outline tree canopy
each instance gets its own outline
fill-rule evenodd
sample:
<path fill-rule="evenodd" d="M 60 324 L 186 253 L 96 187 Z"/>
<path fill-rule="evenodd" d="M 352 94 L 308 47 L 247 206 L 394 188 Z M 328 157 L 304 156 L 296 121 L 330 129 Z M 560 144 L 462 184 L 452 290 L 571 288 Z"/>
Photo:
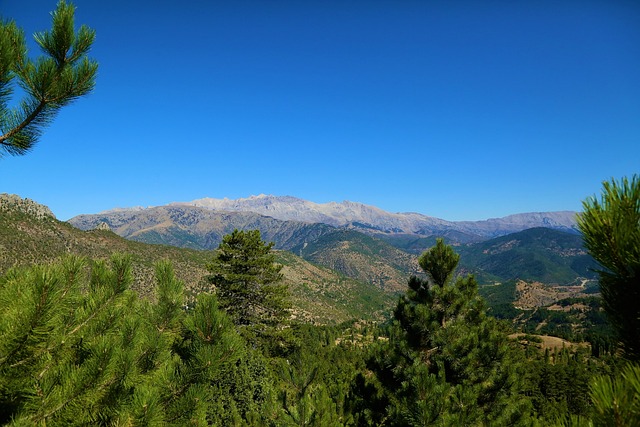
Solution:
<path fill-rule="evenodd" d="M 133 279 L 131 257 L 114 253 L 110 262 L 98 261 L 89 262 L 77 257 L 69 257 L 57 264 L 12 270 L 0 277 L 0 423 L 12 425 L 164 425 L 168 426 L 199 425 L 254 425 L 266 425 L 273 412 L 268 406 L 272 381 L 261 354 L 248 348 L 224 312 L 218 309 L 215 295 L 200 294 L 194 309 L 184 310 L 184 284 L 175 278 L 171 265 L 167 261 L 156 264 L 157 301 L 153 303 L 140 299 L 128 288 Z"/>
<path fill-rule="evenodd" d="M 583 235 L 585 246 L 602 268 L 598 271 L 600 289 L 603 301 L 603 306 L 613 326 L 617 332 L 625 355 L 631 360 L 640 361 L 640 285 L 640 177 L 634 175 L 631 180 L 624 178 L 620 181 L 604 182 L 601 198 L 591 197 L 583 201 L 583 213 L 578 216 L 578 225 Z"/>
<path fill-rule="evenodd" d="M 241 231 L 236 229 L 231 234 L 224 236 L 211 262 L 207 267 L 210 273 L 208 280 L 214 287 L 220 308 L 226 311 L 233 323 L 241 328 L 246 338 L 251 340 L 273 334 L 277 329 L 289 316 L 288 288 L 284 284 L 278 283 L 282 280 L 281 266 L 275 262 L 275 256 L 272 251 L 273 243 L 267 243 L 262 240 L 259 230 Z"/>
<path fill-rule="evenodd" d="M 453 280 L 459 256 L 439 238 L 436 245 L 420 257 L 420 264 L 429 278 L 411 277 L 408 290 L 398 301 L 388 340 L 373 355 L 368 364 L 376 376 L 376 382 L 383 392 L 372 393 L 371 388 L 361 387 L 369 396 L 363 395 L 363 399 L 372 402 L 374 406 L 387 405 L 386 418 L 368 420 L 369 423 L 383 422 L 387 425 L 471 425 L 482 424 L 509 425 L 518 423 L 529 411 L 517 398 L 518 388 L 517 365 L 512 345 L 495 320 L 487 315 L 483 300 L 477 295 L 477 285 L 473 276 Z M 380 416 L 380 409 L 371 408 L 368 414 Z"/>
<path fill-rule="evenodd" d="M 98 63 L 86 57 L 95 39 L 95 31 L 84 25 L 75 32 L 74 23 L 75 6 L 60 0 L 56 9 L 52 14 L 52 30 L 35 33 L 35 40 L 44 54 L 34 61 L 28 58 L 24 32 L 12 21 L 0 19 L 0 154 L 22 155 L 31 150 L 46 127 L 55 117 L 60 109 L 71 102 L 91 92 L 94 86 Z M 11 107 L 10 102 L 16 83 L 26 94 L 17 107 Z"/>

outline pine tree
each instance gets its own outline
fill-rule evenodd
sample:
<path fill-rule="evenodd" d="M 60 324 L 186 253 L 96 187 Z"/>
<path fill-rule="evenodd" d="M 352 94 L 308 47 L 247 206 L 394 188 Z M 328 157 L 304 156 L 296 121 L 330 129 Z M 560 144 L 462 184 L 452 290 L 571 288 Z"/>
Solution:
<path fill-rule="evenodd" d="M 134 419 L 152 421 L 162 420 L 164 410 L 157 397 L 156 376 L 171 360 L 168 341 L 146 317 L 148 309 L 128 287 L 132 282 L 130 257 L 115 253 L 109 265 L 104 262 L 94 262 L 89 279 L 85 279 L 85 261 L 71 256 L 59 265 L 34 267 L 24 270 L 13 270 L 0 279 L 0 422 L 12 421 L 15 425 L 69 425 L 112 424 Z"/>
<path fill-rule="evenodd" d="M 156 264 L 157 295 L 155 303 L 140 298 L 128 288 L 132 281 L 130 256 L 115 253 L 109 263 L 95 260 L 87 273 L 87 261 L 72 256 L 59 264 L 12 270 L 0 278 L 0 424 L 65 426 L 70 425 L 267 425 L 276 415 L 276 409 L 271 409 L 272 379 L 260 352 L 249 349 L 224 312 L 218 309 L 215 295 L 199 295 L 195 309 L 184 310 L 184 285 L 175 278 L 170 264 L 163 262 Z"/>
<path fill-rule="evenodd" d="M 602 268 L 598 271 L 600 288 L 604 309 L 621 342 L 624 355 L 631 360 L 640 361 L 640 282 L 640 177 L 635 174 L 631 180 L 625 178 L 620 182 L 613 181 L 603 183 L 603 190 L 601 200 L 591 197 L 583 202 L 583 213 L 578 216 L 578 225 L 583 235 L 585 246 Z"/>
<path fill-rule="evenodd" d="M 242 338 L 236 331 L 228 316 L 218 308 L 216 296 L 211 294 L 200 294 L 197 299 L 195 307 L 185 316 L 181 341 L 175 347 L 176 353 L 180 358 L 180 366 L 165 383 L 166 390 L 162 394 L 175 397 L 168 406 L 167 417 L 174 425 L 184 425 L 194 423 L 201 425 L 248 425 L 250 420 L 267 421 L 270 415 L 269 407 L 271 388 L 271 381 L 264 361 L 260 353 L 249 349 Z"/>
<path fill-rule="evenodd" d="M 74 15 L 75 7 L 60 0 L 56 9 L 52 14 L 53 21 L 51 31 L 45 31 L 35 34 L 35 41 L 46 54 L 35 61 L 28 59 L 24 32 L 12 21 L 0 20 L 0 157 L 4 153 L 11 155 L 23 155 L 34 146 L 46 126 L 53 120 L 60 109 L 71 102 L 89 93 L 93 89 L 98 66 L 96 62 L 89 59 L 87 55 L 95 38 L 95 32 L 84 25 L 76 32 L 74 28 Z M 25 97 L 17 108 L 9 108 L 9 101 L 13 93 L 14 81 L 25 91 Z"/>
<path fill-rule="evenodd" d="M 354 374 L 355 368 L 353 361 L 339 355 L 339 347 L 334 345 L 326 346 L 320 345 L 317 341 L 308 346 L 313 334 L 308 335 L 305 341 L 299 349 L 285 360 L 279 360 L 277 368 L 278 376 L 281 382 L 278 388 L 281 412 L 278 421 L 278 425 L 289 426 L 344 426 L 349 417 L 344 413 L 344 401 Z M 299 332 L 313 333 L 312 328 L 302 328 Z M 357 357 L 358 353 L 354 351 L 353 356 Z"/>
<path fill-rule="evenodd" d="M 279 282 L 282 278 L 281 270 L 282 266 L 275 263 L 275 256 L 272 251 L 273 243 L 264 243 L 258 230 L 248 231 L 235 230 L 230 234 L 225 236 L 218 248 L 213 260 L 207 267 L 210 273 L 208 280 L 214 287 L 220 308 L 224 310 L 246 339 L 255 344 L 259 341 L 265 346 L 277 338 L 279 328 L 285 323 L 289 316 L 288 288 Z"/>
<path fill-rule="evenodd" d="M 365 410 L 368 414 L 364 419 L 386 425 L 412 426 L 417 425 L 508 425 L 520 422 L 529 412 L 528 402 L 518 396 L 517 364 L 515 358 L 515 348 L 510 344 L 506 334 L 492 317 L 487 316 L 483 300 L 477 295 L 477 285 L 473 277 L 452 279 L 459 256 L 439 238 L 436 246 L 421 256 L 419 261 L 427 276 L 427 280 L 413 276 L 410 280 L 408 293 L 401 297 L 395 310 L 388 342 L 381 345 L 368 362 L 369 368 L 376 374 L 374 380 L 360 381 L 363 390 L 367 392 L 372 404 Z M 386 412 L 376 414 L 376 407 L 385 404 Z M 380 388 L 384 393 L 376 395 L 375 388 Z"/>
<path fill-rule="evenodd" d="M 622 369 L 619 376 L 612 378 L 609 376 L 602 376 L 598 377 L 592 382 L 591 389 L 591 395 L 593 403 L 593 408 L 592 425 L 603 426 L 630 427 L 636 427 L 640 426 L 640 366 L 636 363 L 630 363 Z"/>

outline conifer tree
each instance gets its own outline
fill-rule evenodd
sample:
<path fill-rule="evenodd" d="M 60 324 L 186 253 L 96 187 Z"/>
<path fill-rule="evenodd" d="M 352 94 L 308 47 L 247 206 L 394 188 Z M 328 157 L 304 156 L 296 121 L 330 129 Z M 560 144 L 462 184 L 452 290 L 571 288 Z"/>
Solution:
<path fill-rule="evenodd" d="M 600 376 L 593 381 L 591 387 L 591 395 L 593 403 L 593 413 L 590 425 L 603 426 L 630 427 L 640 427 L 640 366 L 636 363 L 630 363 L 621 370 L 619 375 L 613 378 L 609 376 Z"/>
<path fill-rule="evenodd" d="M 299 349 L 297 353 L 286 360 L 279 360 L 278 375 L 281 381 L 279 388 L 279 397 L 281 413 L 277 423 L 284 426 L 312 426 L 325 427 L 345 425 L 345 417 L 340 408 L 342 402 L 336 401 L 336 396 L 331 396 L 330 383 L 326 378 L 332 369 L 349 372 L 353 369 L 345 360 L 342 365 L 331 365 L 330 355 L 326 348 L 320 351 L 320 347 L 316 347 L 317 354 L 311 353 L 311 348 Z M 341 385 L 346 391 L 348 387 L 348 381 Z"/>
<path fill-rule="evenodd" d="M 157 376 L 171 361 L 168 341 L 145 316 L 148 310 L 128 288 L 132 281 L 130 257 L 115 253 L 110 263 L 96 262 L 92 265 L 90 279 L 85 280 L 83 259 L 71 257 L 55 266 L 37 266 L 24 270 L 13 270 L 0 279 L 0 422 L 12 421 L 15 425 L 82 425 L 127 423 L 133 420 L 149 422 L 163 420 L 164 409 L 157 396 Z"/>
<path fill-rule="evenodd" d="M 109 262 L 94 261 L 87 276 L 86 261 L 72 256 L 59 264 L 10 271 L 0 278 L 0 424 L 65 426 L 72 425 L 268 425 L 278 411 L 271 409 L 272 382 L 266 363 L 259 352 L 249 349 L 224 312 L 218 309 L 215 295 L 200 295 L 195 309 L 184 312 L 184 285 L 174 277 L 170 263 L 162 262 L 156 265 L 157 294 L 155 303 L 140 299 L 128 288 L 132 281 L 131 257 L 115 253 Z"/>
<path fill-rule="evenodd" d="M 164 395 L 175 396 L 168 408 L 168 418 L 176 425 L 195 423 L 201 425 L 248 425 L 250 420 L 268 420 L 270 414 L 268 407 L 270 401 L 271 381 L 260 353 L 247 348 L 246 343 L 235 330 L 233 324 L 225 313 L 218 309 L 217 296 L 210 294 L 200 294 L 197 299 L 195 308 L 189 312 L 184 320 L 183 335 L 180 343 L 175 347 L 181 361 L 179 368 L 173 374 L 171 380 L 165 383 L 166 388 Z"/>
<path fill-rule="evenodd" d="M 618 182 L 614 180 L 603 183 L 603 191 L 600 201 L 594 197 L 586 199 L 583 203 L 583 213 L 578 216 L 578 225 L 583 235 L 585 246 L 602 268 L 598 271 L 600 288 L 604 309 L 621 342 L 624 354 L 629 360 L 640 361 L 640 286 L 640 176 L 634 175 L 631 180 L 625 178 Z"/>
<path fill-rule="evenodd" d="M 207 267 L 210 273 L 208 280 L 214 287 L 220 308 L 226 312 L 234 324 L 240 327 L 241 334 L 252 343 L 259 341 L 268 345 L 267 337 L 274 339 L 278 334 L 278 328 L 284 324 L 289 316 L 288 290 L 286 285 L 279 283 L 282 278 L 281 270 L 282 266 L 275 263 L 275 256 L 272 251 L 273 243 L 265 243 L 261 238 L 259 230 L 245 231 L 234 230 L 231 234 L 225 236 L 219 246 L 212 261 Z"/>
<path fill-rule="evenodd" d="M 360 398 L 369 399 L 370 405 L 361 410 L 361 419 L 386 425 L 412 426 L 417 425 L 509 425 L 519 423 L 529 410 L 529 404 L 518 396 L 517 364 L 514 355 L 515 348 L 511 346 L 506 335 L 493 318 L 487 316 L 483 301 L 477 294 L 477 285 L 473 277 L 452 279 L 459 256 L 439 238 L 436 246 L 421 256 L 419 261 L 427 276 L 426 280 L 414 276 L 410 279 L 408 292 L 398 301 L 388 342 L 381 344 L 367 364 L 376 377 L 360 382 Z M 379 406 L 386 406 L 385 410 L 380 412 Z M 383 393 L 376 392 L 379 387 Z"/>
<path fill-rule="evenodd" d="M 76 33 L 74 26 L 74 17 L 75 7 L 61 0 L 52 14 L 52 29 L 35 34 L 35 40 L 45 54 L 34 61 L 28 58 L 24 33 L 13 21 L 0 20 L 0 158 L 3 154 L 16 155 L 23 155 L 34 146 L 46 126 L 53 120 L 60 109 L 71 102 L 89 93 L 93 89 L 98 66 L 96 62 L 88 58 L 87 55 L 95 38 L 95 32 L 83 24 Z M 13 93 L 15 81 L 25 93 L 25 97 L 16 108 L 11 108 L 8 103 Z"/>

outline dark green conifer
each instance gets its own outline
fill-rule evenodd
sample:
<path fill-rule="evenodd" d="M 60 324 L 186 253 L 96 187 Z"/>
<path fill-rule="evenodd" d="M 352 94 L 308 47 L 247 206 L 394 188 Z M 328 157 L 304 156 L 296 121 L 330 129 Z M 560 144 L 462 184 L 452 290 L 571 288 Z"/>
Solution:
<path fill-rule="evenodd" d="M 184 285 L 174 277 L 170 264 L 163 262 L 156 265 L 157 302 L 142 301 L 128 288 L 132 281 L 130 256 L 115 254 L 110 262 L 98 261 L 92 263 L 89 275 L 84 260 L 71 257 L 58 264 L 11 271 L 0 278 L 0 422 L 16 425 L 217 425 L 265 425 L 276 416 L 276 409 L 270 409 L 272 384 L 266 363 L 259 352 L 249 349 L 224 312 L 218 309 L 215 295 L 200 295 L 195 309 L 184 312 Z"/>
<path fill-rule="evenodd" d="M 271 381 L 260 353 L 247 348 L 246 343 L 235 330 L 233 324 L 225 313 L 219 310 L 216 295 L 202 294 L 197 297 L 195 308 L 185 317 L 182 341 L 175 349 L 181 360 L 180 365 L 172 380 L 166 384 L 168 394 L 177 396 L 168 408 L 169 418 L 177 425 L 189 424 L 194 420 L 201 425 L 245 425 L 248 419 L 268 420 L 269 411 L 264 409 L 268 406 L 271 390 Z"/>
<path fill-rule="evenodd" d="M 640 361 L 640 286 L 640 177 L 635 174 L 631 180 L 625 178 L 620 182 L 604 182 L 601 200 L 591 197 L 583 202 L 583 213 L 578 216 L 578 225 L 583 235 L 585 245 L 589 252 L 600 265 L 599 282 L 604 309 L 620 340 L 625 355 L 629 360 Z"/>
<path fill-rule="evenodd" d="M 55 266 L 37 266 L 23 270 L 14 270 L 0 279 L 0 406 L 0 421 L 7 422 L 12 419 L 15 424 L 72 425 L 111 424 L 133 419 L 159 420 L 163 418 L 163 409 L 158 401 L 154 382 L 157 371 L 171 361 L 169 349 L 156 327 L 145 319 L 146 308 L 128 287 L 132 281 L 130 257 L 117 254 L 112 257 L 110 264 L 99 262 L 93 263 L 90 279 L 85 280 L 84 260 L 72 257 Z"/>
<path fill-rule="evenodd" d="M 273 243 L 264 243 L 258 230 L 246 231 L 235 230 L 230 234 L 225 236 L 218 248 L 212 261 L 208 266 L 209 273 L 208 282 L 214 286 L 219 305 L 229 316 L 233 323 L 238 326 L 243 336 L 253 344 L 260 343 L 261 347 L 280 342 L 281 328 L 289 317 L 289 309 L 288 290 L 286 285 L 279 283 L 282 278 L 281 265 L 275 263 L 275 256 L 272 251 Z"/>
<path fill-rule="evenodd" d="M 420 261 L 428 280 L 412 276 L 406 296 L 401 297 L 396 308 L 388 342 L 380 346 L 368 363 L 376 378 L 368 381 L 369 393 L 373 403 L 368 409 L 368 419 L 387 425 L 411 426 L 416 425 L 508 425 L 520 422 L 528 413 L 529 404 L 518 395 L 517 363 L 514 358 L 515 349 L 494 319 L 487 316 L 483 300 L 477 295 L 477 284 L 472 276 L 452 280 L 459 256 L 439 238 L 436 246 L 421 256 Z M 375 415 L 376 405 L 387 402 L 384 414 Z M 384 393 L 376 397 L 370 387 L 380 386 Z"/>

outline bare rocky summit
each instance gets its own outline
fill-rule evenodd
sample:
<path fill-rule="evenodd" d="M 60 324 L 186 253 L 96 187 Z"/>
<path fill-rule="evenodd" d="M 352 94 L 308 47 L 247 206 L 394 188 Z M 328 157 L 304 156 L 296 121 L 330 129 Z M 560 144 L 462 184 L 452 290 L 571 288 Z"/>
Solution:
<path fill-rule="evenodd" d="M 51 210 L 47 207 L 27 198 L 21 198 L 20 196 L 12 194 L 2 193 L 0 196 L 0 212 L 17 211 L 31 216 L 37 219 L 55 219 L 55 216 Z"/>
<path fill-rule="evenodd" d="M 462 234 L 469 236 L 469 240 L 486 239 L 501 236 L 531 228 L 543 227 L 567 231 L 576 231 L 576 212 L 569 211 L 526 213 L 512 215 L 502 218 L 496 218 L 479 221 L 449 221 L 417 213 L 390 213 L 376 207 L 355 202 L 346 201 L 340 202 L 316 203 L 289 196 L 262 195 L 236 199 L 223 199 L 205 198 L 187 202 L 172 203 L 171 206 L 193 206 L 217 211 L 252 212 L 286 221 L 296 221 L 327 224 L 332 226 L 354 228 L 372 235 L 376 233 L 418 235 L 422 236 Z"/>

